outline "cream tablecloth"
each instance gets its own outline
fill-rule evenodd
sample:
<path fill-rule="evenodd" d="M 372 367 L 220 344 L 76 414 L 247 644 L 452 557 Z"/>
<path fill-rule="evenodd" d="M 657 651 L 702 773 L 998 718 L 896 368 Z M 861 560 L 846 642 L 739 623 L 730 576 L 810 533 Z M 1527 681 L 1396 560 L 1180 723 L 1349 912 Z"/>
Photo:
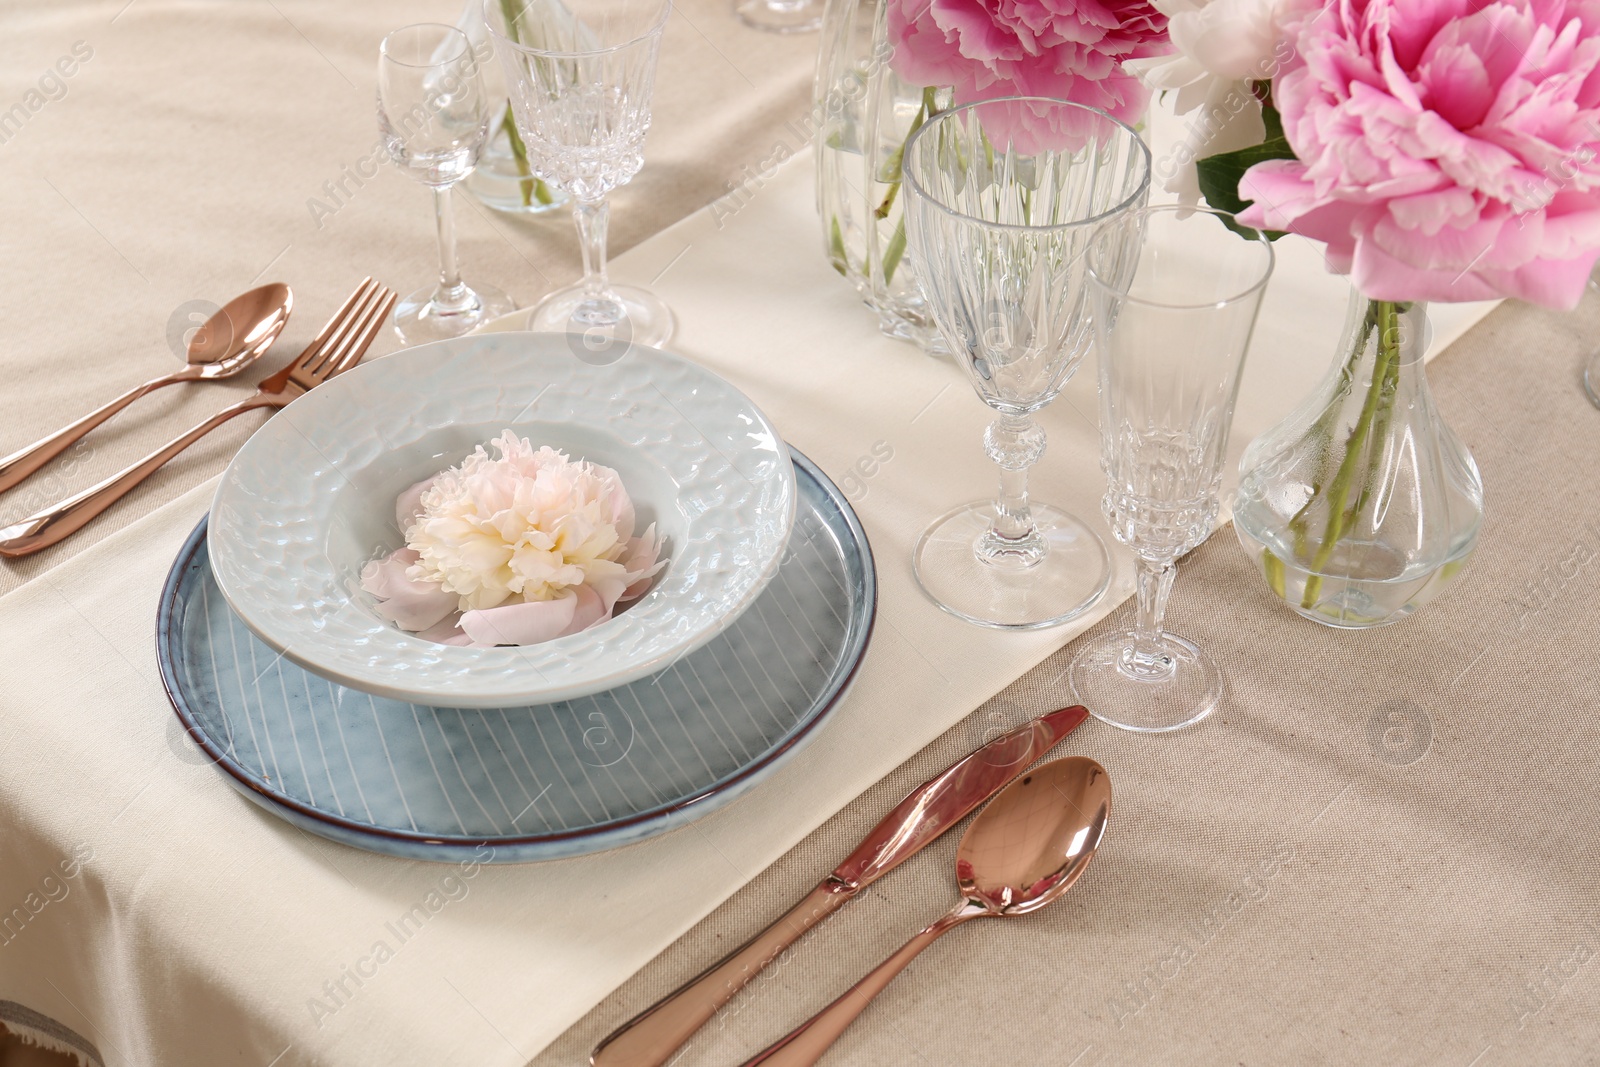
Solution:
<path fill-rule="evenodd" d="M 911 597 L 903 550 L 926 515 L 988 486 L 975 435 L 985 416 L 953 372 L 879 338 L 815 256 L 801 177 L 789 172 L 731 217 L 726 203 L 638 250 L 623 269 L 657 285 L 684 317 L 681 347 L 750 387 L 796 442 L 840 477 L 879 439 L 897 455 L 855 492 L 885 568 L 885 622 L 861 687 L 814 749 L 772 786 L 697 828 L 640 848 L 569 864 L 481 871 L 441 889 L 441 869 L 367 856 L 308 839 L 243 805 L 176 736 L 153 678 L 148 629 L 158 575 L 205 502 L 203 488 L 129 528 L 140 502 L 13 574 L 43 577 L 0 603 L 9 656 L 0 693 L 2 900 L 48 902 L 0 951 L 0 999 L 19 999 L 92 1037 L 110 1063 L 520 1063 L 807 831 L 1062 639 L 977 636 Z M 1030 1057 L 1051 1062 L 1457 1062 L 1564 1062 L 1593 1039 L 1592 933 L 1595 870 L 1580 833 L 1595 817 L 1581 777 L 1596 740 L 1582 712 L 1530 714 L 1530 683 L 1563 684 L 1593 650 L 1583 623 L 1581 471 L 1559 466 L 1593 429 L 1570 376 L 1576 326 L 1511 308 L 1469 336 L 1480 371 L 1447 409 L 1484 461 L 1505 454 L 1509 511 L 1462 591 L 1404 629 L 1340 638 L 1270 608 L 1225 537 L 1203 548 L 1181 584 L 1173 620 L 1226 656 L 1233 696 L 1213 725 L 1169 740 L 1131 739 L 1091 725 L 1072 744 L 1111 765 L 1118 785 L 1117 849 L 1054 915 L 946 945 L 917 966 L 839 1050 L 839 1062 L 888 1063 Z M 126 381 L 171 366 L 162 298 L 188 290 L 218 300 L 259 276 L 286 277 L 301 291 L 300 340 L 360 272 L 425 275 L 430 254 L 423 197 L 393 174 L 365 184 L 317 231 L 303 202 L 370 150 L 370 51 L 386 26 L 454 10 L 290 5 L 181 7 L 141 1 L 11 14 L 7 91 L 23 100 L 33 74 L 82 39 L 94 53 L 1 149 L 40 180 L 7 187 L 27 255 L 10 263 L 0 449 L 25 441 Z M 661 124 L 631 201 L 641 234 L 714 196 L 795 139 L 778 121 L 803 107 L 810 43 L 750 35 L 717 6 L 684 5 L 663 66 Z M 556 1043 L 547 1062 L 575 1062 L 587 1041 L 779 910 L 911 781 L 977 743 L 988 729 L 1059 701 L 1058 664 L 1045 663 L 801 844 Z M 817 1004 L 947 896 L 941 845 L 812 942 L 697 1043 L 686 1062 L 728 1062 Z M 471 261 L 526 299 L 573 272 L 566 229 L 466 215 Z M 332 1014 L 309 1007 L 367 949 L 365 933 L 434 890 L 448 900 L 429 932 Z M 1085 511 L 1094 505 L 1092 411 L 1082 382 L 1049 421 L 1056 446 L 1039 491 Z M 59 475 L 86 480 L 224 401 L 221 389 L 156 405 Z M 1262 345 L 1323 333 L 1339 309 L 1311 271 L 1272 295 L 1299 318 L 1269 318 Z M 1262 364 L 1260 345 L 1237 441 L 1318 373 L 1320 361 Z M 216 441 L 140 499 L 168 498 L 217 469 L 238 439 Z M 1565 643 L 1521 677 L 1510 667 L 1524 627 L 1550 627 Z M 1541 575 L 1535 561 L 1563 576 L 1511 621 L 1505 604 Z M 1508 336 L 1530 347 L 1514 388 L 1493 373 Z M 1431 736 L 1419 759 L 1385 732 L 1394 713 Z M 748 295 L 749 321 L 731 328 L 719 283 Z M 1502 714 L 1471 712 L 1447 684 L 1458 659 L 1475 701 Z M 737 229 L 786 239 L 738 243 Z"/>

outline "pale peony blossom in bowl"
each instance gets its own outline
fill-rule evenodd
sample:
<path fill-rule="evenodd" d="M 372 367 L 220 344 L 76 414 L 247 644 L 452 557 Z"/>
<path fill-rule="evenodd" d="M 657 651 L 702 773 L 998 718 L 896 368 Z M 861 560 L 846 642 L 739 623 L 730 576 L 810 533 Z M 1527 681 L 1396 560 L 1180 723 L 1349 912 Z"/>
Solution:
<path fill-rule="evenodd" d="M 777 574 L 792 530 L 798 495 L 795 467 L 776 427 L 752 401 L 728 382 L 688 359 L 657 349 L 631 345 L 619 359 L 599 365 L 575 358 L 571 338 L 560 334 L 508 333 L 471 336 L 407 349 L 354 368 L 308 394 L 259 429 L 230 464 L 213 503 L 208 545 L 219 588 L 245 624 L 283 655 L 339 685 L 409 703 L 445 708 L 509 708 L 577 699 L 649 677 L 723 633 L 754 603 Z M 635 510 L 635 529 L 618 537 L 631 542 L 653 524 L 668 561 L 638 600 L 621 600 L 609 621 L 554 640 L 525 646 L 457 647 L 422 638 L 380 617 L 373 594 L 361 588 L 361 572 L 376 557 L 402 547 L 416 507 L 397 517 L 396 501 L 409 487 L 457 463 L 506 429 L 617 472 Z"/>
<path fill-rule="evenodd" d="M 1254 204 L 1239 217 L 1245 225 L 1291 231 L 1326 243 L 1328 263 L 1371 299 L 1387 301 L 1467 301 L 1509 296 L 1558 308 L 1579 302 L 1600 247 L 1600 5 L 1553 0 L 1407 0 L 1347 0 L 1339 4 L 1298 4 L 1283 24 L 1296 50 L 1272 89 L 1294 159 L 1258 163 L 1245 173 L 1238 194 Z"/>
<path fill-rule="evenodd" d="M 659 559 L 662 544 L 653 524 L 635 537 L 635 508 L 617 473 L 608 467 L 573 459 L 549 446 L 537 448 L 508 429 L 489 444 L 500 454 L 493 458 L 481 445 L 458 466 L 410 487 L 396 502 L 396 519 L 407 546 L 365 566 L 361 587 L 378 599 L 377 613 L 402 629 L 445 644 L 485 647 L 534 644 L 577 633 L 611 619 L 618 605 L 640 598 L 667 561 Z"/>

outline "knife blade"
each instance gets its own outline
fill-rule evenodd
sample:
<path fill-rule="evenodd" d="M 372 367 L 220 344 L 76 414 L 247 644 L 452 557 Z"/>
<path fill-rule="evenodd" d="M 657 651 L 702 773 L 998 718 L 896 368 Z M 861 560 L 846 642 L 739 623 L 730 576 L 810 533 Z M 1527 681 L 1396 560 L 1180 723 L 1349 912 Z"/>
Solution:
<path fill-rule="evenodd" d="M 854 851 L 797 905 L 761 933 L 667 997 L 652 1005 L 604 1039 L 591 1053 L 591 1067 L 663 1067 L 685 1042 L 765 966 L 853 897 L 947 831 L 1019 775 L 1088 717 L 1087 709 L 1076 704 L 1042 716 L 993 739 L 914 790 L 870 831 Z"/>

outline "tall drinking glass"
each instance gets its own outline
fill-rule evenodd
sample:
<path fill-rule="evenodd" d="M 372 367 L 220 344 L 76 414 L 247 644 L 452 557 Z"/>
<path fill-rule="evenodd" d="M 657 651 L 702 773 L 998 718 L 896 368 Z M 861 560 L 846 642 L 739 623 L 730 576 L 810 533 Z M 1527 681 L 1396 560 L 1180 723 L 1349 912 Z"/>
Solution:
<path fill-rule="evenodd" d="M 1022 97 L 965 105 L 930 117 L 910 140 L 903 155 L 906 235 L 931 312 L 951 351 L 966 369 L 981 399 L 999 414 L 985 433 L 986 450 L 1001 471 L 999 497 L 964 505 L 941 517 L 922 536 L 913 555 L 917 580 L 932 599 L 950 613 L 982 626 L 1026 629 L 1055 625 L 1079 615 L 1099 599 L 1109 584 L 1109 561 L 1103 541 L 1088 525 L 1059 508 L 1029 500 L 1027 474 L 1045 448 L 1045 432 L 1029 417 L 1058 396 L 1089 348 L 1084 250 L 1099 224 L 1145 202 L 1150 178 L 1150 153 L 1132 129 L 1096 109 L 1047 98 Z"/>
<path fill-rule="evenodd" d="M 581 334 L 597 343 L 630 341 L 647 345 L 663 345 L 675 330 L 671 310 L 648 290 L 610 283 L 606 269 L 608 195 L 640 171 L 661 35 L 672 6 L 670 0 L 485 0 L 485 15 L 503 68 L 515 120 L 535 174 L 571 194 L 584 259 L 584 279 L 577 285 L 551 293 L 533 309 L 529 330 Z"/>
<path fill-rule="evenodd" d="M 487 285 L 467 286 L 459 271 L 451 194 L 454 185 L 472 173 L 486 142 L 491 116 L 478 61 L 465 34 L 455 27 L 439 24 L 420 24 L 397 29 L 381 43 L 378 77 L 378 123 L 387 152 L 403 172 L 433 189 L 440 258 L 439 281 L 404 298 L 395 308 L 395 328 L 404 343 L 412 344 L 458 336 L 516 308 L 514 302 L 502 291 Z"/>
<path fill-rule="evenodd" d="M 1137 620 L 1134 629 L 1087 643 L 1069 670 L 1074 694 L 1100 720 L 1128 730 L 1157 733 L 1201 720 L 1218 705 L 1223 678 L 1215 662 L 1192 642 L 1163 630 L 1163 616 L 1180 557 L 1208 537 L 1218 516 L 1222 465 L 1245 356 L 1275 255 L 1264 235 L 1247 240 L 1228 228 L 1231 217 L 1216 211 L 1168 206 L 1142 209 L 1101 230 L 1086 255 L 1093 296 L 1094 338 L 1099 360 L 1102 463 L 1109 485 L 1102 507 L 1117 540 L 1132 549 L 1137 559 Z"/>

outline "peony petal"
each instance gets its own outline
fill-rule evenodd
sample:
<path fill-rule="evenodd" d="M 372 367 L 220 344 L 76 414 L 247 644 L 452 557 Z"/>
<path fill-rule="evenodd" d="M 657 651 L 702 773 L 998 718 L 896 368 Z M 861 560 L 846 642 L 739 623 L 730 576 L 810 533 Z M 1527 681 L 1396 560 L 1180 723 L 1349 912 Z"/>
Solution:
<path fill-rule="evenodd" d="M 559 636 L 565 636 L 580 632 L 611 618 L 613 613 L 594 590 L 586 585 L 575 589 L 576 602 L 572 620 Z"/>
<path fill-rule="evenodd" d="M 434 485 L 440 476 L 436 475 L 413 484 L 400 494 L 396 502 L 396 523 L 402 534 L 407 534 L 412 526 L 423 513 L 422 497 L 425 492 Z"/>
<path fill-rule="evenodd" d="M 431 627 L 417 632 L 416 636 L 422 639 L 455 646 L 468 646 L 473 642 L 460 628 L 460 613 L 453 612 L 445 618 Z"/>
<path fill-rule="evenodd" d="M 1513 272 L 1484 271 L 1484 278 L 1497 293 L 1547 307 L 1570 311 L 1580 302 L 1587 288 L 1590 276 L 1600 255 L 1600 249 L 1594 249 L 1567 260 L 1541 259 L 1525 265 Z"/>
<path fill-rule="evenodd" d="M 1351 282 L 1364 294 L 1374 300 L 1401 301 L 1423 300 L 1430 301 L 1468 301 L 1492 299 L 1499 294 L 1473 271 L 1459 274 L 1417 268 L 1388 254 L 1374 240 L 1362 240 L 1357 242 L 1351 273 Z"/>
<path fill-rule="evenodd" d="M 544 642 L 561 635 L 573 620 L 578 600 L 577 594 L 570 592 L 559 599 L 503 605 L 492 608 L 465 612 L 460 619 L 461 630 L 479 647 L 502 645 L 526 645 Z"/>
<path fill-rule="evenodd" d="M 380 599 L 375 609 L 379 616 L 405 630 L 412 632 L 426 630 L 458 609 L 458 598 L 437 583 L 412 579 L 406 573 L 418 554 L 409 549 L 402 549 L 381 560 L 369 562 L 362 570 L 361 587 Z"/>

